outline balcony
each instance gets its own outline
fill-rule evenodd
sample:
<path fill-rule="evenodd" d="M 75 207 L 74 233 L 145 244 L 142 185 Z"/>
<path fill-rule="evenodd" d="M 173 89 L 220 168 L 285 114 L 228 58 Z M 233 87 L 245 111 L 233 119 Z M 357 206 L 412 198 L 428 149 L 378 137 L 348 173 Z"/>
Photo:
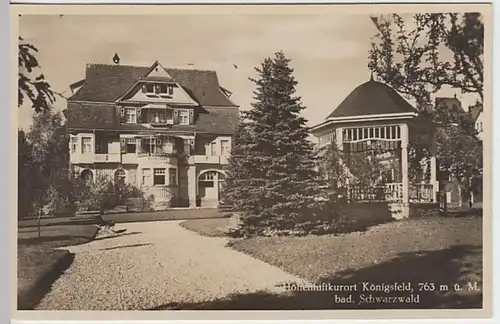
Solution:
<path fill-rule="evenodd" d="M 126 154 L 122 154 L 121 161 L 124 164 L 159 165 L 162 164 L 177 164 L 177 153 L 155 153 L 151 154 L 145 153 L 128 153 Z"/>
<path fill-rule="evenodd" d="M 121 161 L 121 157 L 120 153 L 109 153 L 105 154 L 95 154 L 94 161 L 96 163 L 120 163 Z"/>
<path fill-rule="evenodd" d="M 189 157 L 189 162 L 195 164 L 227 164 L 228 160 L 227 156 L 219 156 L 199 155 L 193 155 Z"/>
<path fill-rule="evenodd" d="M 120 153 L 109 153 L 105 154 L 101 153 L 100 154 L 88 153 L 72 153 L 70 157 L 71 163 L 76 164 L 82 164 L 105 163 L 121 163 L 121 158 Z"/>

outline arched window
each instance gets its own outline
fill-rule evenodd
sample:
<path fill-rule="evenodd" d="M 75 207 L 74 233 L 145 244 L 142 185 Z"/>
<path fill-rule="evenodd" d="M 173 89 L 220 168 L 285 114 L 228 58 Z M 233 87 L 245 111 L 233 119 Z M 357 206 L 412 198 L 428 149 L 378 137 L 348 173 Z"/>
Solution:
<path fill-rule="evenodd" d="M 124 184 L 125 183 L 126 175 L 125 171 L 123 169 L 119 169 L 115 171 L 114 178 L 115 182 L 118 183 Z"/>
<path fill-rule="evenodd" d="M 88 169 L 84 169 L 81 173 L 80 175 L 82 180 L 87 181 L 92 181 L 93 179 L 93 175 L 92 171 Z"/>

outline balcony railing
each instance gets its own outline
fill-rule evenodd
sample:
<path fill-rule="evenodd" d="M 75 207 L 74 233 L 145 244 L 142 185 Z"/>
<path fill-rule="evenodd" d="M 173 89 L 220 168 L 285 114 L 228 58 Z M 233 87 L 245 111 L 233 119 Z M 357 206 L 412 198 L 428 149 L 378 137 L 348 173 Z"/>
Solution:
<path fill-rule="evenodd" d="M 387 202 L 403 202 L 403 183 L 387 183 L 383 186 L 367 187 L 352 186 L 348 189 L 348 197 L 350 201 L 355 202 L 388 201 Z M 434 200 L 433 184 L 425 183 L 420 184 L 409 184 L 409 200 L 412 202 L 433 202 Z"/>
<path fill-rule="evenodd" d="M 419 202 L 432 202 L 434 201 L 433 184 L 425 183 L 421 183 L 417 184 L 411 184 L 410 186 L 409 197 L 410 201 Z"/>
<path fill-rule="evenodd" d="M 98 153 L 94 155 L 94 162 L 101 163 L 99 162 L 107 163 L 105 162 L 117 163 L 121 162 L 121 154 L 119 153 L 105 153 L 107 154 L 102 153 Z"/>
<path fill-rule="evenodd" d="M 200 164 L 227 164 L 228 162 L 228 158 L 227 156 L 223 156 L 213 155 L 215 156 L 207 155 L 191 155 L 189 159 L 191 163 Z"/>
<path fill-rule="evenodd" d="M 155 199 L 155 201 L 168 201 L 172 198 L 171 188 L 167 186 L 143 186 L 141 188 L 145 194 L 146 196 L 153 195 Z"/>
<path fill-rule="evenodd" d="M 195 155 L 191 156 L 192 163 L 203 164 L 220 164 L 220 156 L 200 155 Z"/>

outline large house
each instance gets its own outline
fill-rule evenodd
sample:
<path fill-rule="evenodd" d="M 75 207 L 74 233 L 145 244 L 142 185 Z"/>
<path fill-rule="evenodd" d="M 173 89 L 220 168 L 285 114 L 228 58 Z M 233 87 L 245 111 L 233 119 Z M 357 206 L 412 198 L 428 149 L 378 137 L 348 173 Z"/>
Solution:
<path fill-rule="evenodd" d="M 154 197 L 156 208 L 182 206 L 216 206 L 220 199 L 220 186 L 224 179 L 224 170 L 231 145 L 231 138 L 238 121 L 238 106 L 230 100 L 231 93 L 220 85 L 216 71 L 165 68 L 158 62 L 146 67 L 120 65 L 117 60 L 114 65 L 100 64 L 87 64 L 85 78 L 71 85 L 73 94 L 67 101 L 67 123 L 70 134 L 70 158 L 71 166 L 78 176 L 91 181 L 98 177 L 105 176 L 140 187 L 148 197 Z"/>

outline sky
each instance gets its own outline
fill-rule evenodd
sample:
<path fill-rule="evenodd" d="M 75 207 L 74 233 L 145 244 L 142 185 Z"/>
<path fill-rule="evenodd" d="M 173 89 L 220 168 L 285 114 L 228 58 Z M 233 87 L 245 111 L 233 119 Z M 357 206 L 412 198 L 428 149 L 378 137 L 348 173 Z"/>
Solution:
<path fill-rule="evenodd" d="M 129 65 L 151 66 L 156 59 L 165 67 L 189 68 L 188 64 L 194 64 L 194 68 L 216 70 L 221 85 L 233 92 L 231 99 L 243 109 L 248 109 L 253 99 L 254 84 L 248 78 L 256 76 L 255 67 L 279 50 L 283 50 L 286 56 L 290 58 L 295 77 L 298 82 L 297 92 L 306 108 L 303 113 L 309 127 L 322 122 L 354 88 L 370 79 L 370 72 L 367 66 L 371 39 L 376 33 L 376 29 L 368 15 L 364 14 L 328 14 L 273 15 L 168 15 L 155 16 L 65 15 L 23 15 L 20 19 L 20 36 L 37 47 L 41 70 L 55 91 L 70 97 L 69 85 L 84 78 L 86 63 L 103 63 L 112 64 L 112 58 L 117 52 L 121 59 L 120 64 Z M 32 108 L 22 106 L 19 110 L 19 126 L 26 129 L 31 123 Z M 65 109 L 65 99 L 58 98 L 55 104 L 55 110 Z M 452 89 L 442 89 L 441 96 L 451 96 L 457 92 Z"/>

